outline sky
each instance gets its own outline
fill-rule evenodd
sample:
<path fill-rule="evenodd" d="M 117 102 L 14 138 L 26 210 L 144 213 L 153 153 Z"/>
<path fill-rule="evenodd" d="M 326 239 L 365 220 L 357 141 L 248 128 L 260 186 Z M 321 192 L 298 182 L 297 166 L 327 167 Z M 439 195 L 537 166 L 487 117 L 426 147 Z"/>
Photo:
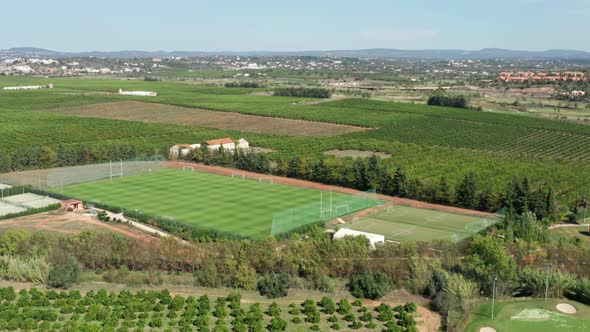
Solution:
<path fill-rule="evenodd" d="M 590 51 L 590 0 L 356 0 L 299 0 L 295 1 L 277 0 L 159 0 L 105 0 L 91 1 L 57 0 L 0 0 L 0 49 L 15 47 L 38 47 L 61 51 L 108 51 L 123 50 L 248 51 L 257 50 L 290 51 L 380 48 L 415 49 L 461 49 L 502 48 L 522 50 L 573 49 Z"/>

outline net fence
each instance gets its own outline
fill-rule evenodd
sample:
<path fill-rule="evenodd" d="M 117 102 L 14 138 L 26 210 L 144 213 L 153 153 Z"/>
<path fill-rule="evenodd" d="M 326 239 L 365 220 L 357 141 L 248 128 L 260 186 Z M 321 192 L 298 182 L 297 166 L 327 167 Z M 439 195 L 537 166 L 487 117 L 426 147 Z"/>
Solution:
<path fill-rule="evenodd" d="M 377 196 L 376 191 L 368 191 L 361 194 L 353 195 L 322 193 L 319 201 L 283 211 L 274 214 L 272 221 L 271 235 L 274 236 L 278 234 L 285 233 L 303 226 L 319 222 L 331 220 L 355 212 L 379 205 L 383 203 Z"/>
<path fill-rule="evenodd" d="M 107 163 L 96 164 L 49 169 L 29 171 L 16 172 L 0 174 L 0 183 L 7 184 L 14 186 L 29 186 L 39 189 L 55 189 L 74 184 L 90 182 L 124 176 L 140 174 L 152 171 L 160 170 L 166 168 L 165 162 L 161 160 L 150 160 L 140 161 L 134 160 L 132 161 L 115 161 Z"/>

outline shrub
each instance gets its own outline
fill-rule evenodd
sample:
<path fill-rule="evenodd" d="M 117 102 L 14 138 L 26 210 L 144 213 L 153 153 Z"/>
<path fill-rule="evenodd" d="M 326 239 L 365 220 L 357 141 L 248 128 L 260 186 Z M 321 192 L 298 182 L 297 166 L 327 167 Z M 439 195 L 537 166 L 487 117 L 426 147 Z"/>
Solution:
<path fill-rule="evenodd" d="M 324 313 L 328 314 L 332 314 L 335 312 L 336 308 L 336 306 L 334 302 L 330 297 L 325 296 L 321 298 L 320 305 L 323 309 Z"/>
<path fill-rule="evenodd" d="M 284 297 L 288 295 L 289 281 L 288 275 L 271 273 L 263 277 L 258 283 L 257 287 L 259 291 L 260 295 L 266 296 L 268 298 L 273 298 Z"/>
<path fill-rule="evenodd" d="M 416 312 L 417 308 L 416 304 L 413 302 L 408 302 L 408 303 L 404 305 L 404 310 L 409 313 L 412 313 Z"/>
<path fill-rule="evenodd" d="M 275 316 L 276 317 L 273 317 L 270 323 L 267 328 L 268 328 L 269 331 L 285 331 L 287 327 L 287 322 L 284 320 L 280 318 Z"/>
<path fill-rule="evenodd" d="M 322 276 L 314 280 L 314 288 L 322 292 L 328 293 L 332 293 L 334 291 L 335 287 L 335 280 L 327 276 Z"/>
<path fill-rule="evenodd" d="M 364 298 L 374 300 L 376 300 L 382 297 L 392 289 L 393 283 L 387 276 L 381 273 L 365 272 L 352 278 L 348 286 L 352 295 L 358 298 Z"/>
<path fill-rule="evenodd" d="M 47 280 L 47 284 L 49 287 L 67 289 L 72 285 L 78 282 L 80 275 L 80 265 L 74 256 L 70 255 L 67 261 L 64 265 L 57 266 L 50 270 Z"/>

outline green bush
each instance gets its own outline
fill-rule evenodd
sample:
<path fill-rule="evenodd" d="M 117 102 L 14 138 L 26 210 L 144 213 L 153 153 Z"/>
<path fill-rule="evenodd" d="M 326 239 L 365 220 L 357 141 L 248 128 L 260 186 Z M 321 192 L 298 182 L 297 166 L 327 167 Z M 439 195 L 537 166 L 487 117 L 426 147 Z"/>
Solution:
<path fill-rule="evenodd" d="M 258 282 L 257 287 L 259 291 L 260 295 L 266 296 L 268 298 L 273 298 L 284 297 L 288 295 L 289 281 L 288 275 L 271 273 L 265 276 Z"/>
<path fill-rule="evenodd" d="M 47 280 L 47 284 L 49 287 L 66 289 L 79 281 L 81 266 L 73 255 L 70 255 L 66 263 L 62 265 L 53 268 L 49 273 Z"/>
<path fill-rule="evenodd" d="M 392 290 L 393 286 L 392 280 L 382 273 L 365 272 L 352 278 L 349 283 L 349 289 L 352 295 L 358 298 L 364 298 L 374 300 L 379 299 Z"/>

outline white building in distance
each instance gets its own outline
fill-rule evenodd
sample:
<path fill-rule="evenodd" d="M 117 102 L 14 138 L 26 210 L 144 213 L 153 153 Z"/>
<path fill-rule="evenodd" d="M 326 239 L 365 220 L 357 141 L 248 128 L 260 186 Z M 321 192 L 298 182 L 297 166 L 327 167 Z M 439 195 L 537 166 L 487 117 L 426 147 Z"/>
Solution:
<path fill-rule="evenodd" d="M 385 238 L 383 235 L 352 230 L 347 228 L 341 228 L 333 235 L 333 239 L 341 239 L 347 236 L 364 236 L 369 240 L 371 248 L 374 249 L 376 248 L 377 244 L 382 244 L 385 242 Z"/>
<path fill-rule="evenodd" d="M 156 92 L 146 91 L 124 91 L 121 89 L 119 89 L 119 95 L 139 96 L 148 96 L 152 97 L 157 96 L 157 93 Z"/>
<path fill-rule="evenodd" d="M 7 90 L 33 90 L 47 88 L 53 89 L 53 84 L 50 84 L 46 86 L 45 85 L 23 86 L 5 87 L 2 89 Z"/>

